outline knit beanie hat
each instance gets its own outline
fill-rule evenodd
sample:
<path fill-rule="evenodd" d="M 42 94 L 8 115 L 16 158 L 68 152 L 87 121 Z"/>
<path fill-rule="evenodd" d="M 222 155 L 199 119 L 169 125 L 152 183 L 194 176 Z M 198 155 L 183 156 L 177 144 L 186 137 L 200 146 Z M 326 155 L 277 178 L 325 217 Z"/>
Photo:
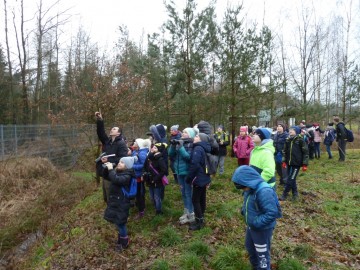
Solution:
<path fill-rule="evenodd" d="M 171 126 L 170 130 L 173 131 L 178 131 L 179 125 L 175 125 Z"/>
<path fill-rule="evenodd" d="M 143 148 L 143 142 L 144 140 L 140 138 L 137 138 L 135 141 L 136 144 L 138 145 L 139 149 Z"/>
<path fill-rule="evenodd" d="M 166 137 L 166 131 L 167 127 L 166 126 L 161 124 L 156 124 L 158 125 L 151 125 L 150 128 L 149 128 L 153 135 L 154 139 L 158 142 L 164 141 L 164 140 Z"/>
<path fill-rule="evenodd" d="M 257 134 L 260 138 L 262 140 L 266 139 L 270 139 L 271 135 L 270 131 L 268 129 L 264 128 L 259 128 L 255 130 L 255 134 Z"/>
<path fill-rule="evenodd" d="M 220 124 L 219 126 L 218 124 L 218 128 L 221 128 L 224 132 L 224 126 Z"/>
<path fill-rule="evenodd" d="M 240 132 L 244 132 L 247 133 L 248 131 L 247 127 L 245 126 L 241 126 L 240 128 Z"/>
<path fill-rule="evenodd" d="M 207 122 L 202 120 L 203 121 L 201 121 L 197 124 L 197 128 L 198 128 L 200 133 L 204 133 L 208 135 L 210 135 L 212 133 L 212 129 L 211 125 Z"/>
<path fill-rule="evenodd" d="M 195 137 L 197 133 L 194 128 L 193 128 L 187 127 L 189 128 L 185 128 L 184 131 L 188 134 L 190 138 L 194 138 Z"/>
<path fill-rule="evenodd" d="M 159 152 L 161 153 L 166 149 L 167 145 L 166 143 L 156 143 L 155 145 Z"/>
<path fill-rule="evenodd" d="M 203 133 L 199 133 L 198 136 L 199 136 L 201 141 L 204 142 L 209 142 L 209 136 L 207 134 Z"/>
<path fill-rule="evenodd" d="M 150 150 L 151 146 L 151 140 L 149 139 L 144 139 L 142 143 L 142 144 L 141 148 L 139 145 L 140 149 L 147 148 Z"/>
<path fill-rule="evenodd" d="M 294 130 L 295 130 L 295 131 L 297 135 L 301 133 L 301 129 L 297 126 L 293 126 L 289 128 Z"/>
<path fill-rule="evenodd" d="M 131 157 L 124 157 L 120 159 L 120 162 L 124 163 L 127 169 L 132 169 L 135 162 L 137 162 L 138 158 L 135 156 Z"/>

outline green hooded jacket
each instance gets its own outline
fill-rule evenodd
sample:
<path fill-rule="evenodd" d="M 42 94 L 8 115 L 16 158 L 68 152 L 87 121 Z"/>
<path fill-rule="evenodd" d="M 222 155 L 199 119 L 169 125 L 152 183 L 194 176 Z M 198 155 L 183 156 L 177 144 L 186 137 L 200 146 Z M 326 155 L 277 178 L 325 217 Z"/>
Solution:
<path fill-rule="evenodd" d="M 256 146 L 251 153 L 250 159 L 250 163 L 249 165 L 256 169 L 261 175 L 265 182 L 268 182 L 271 187 L 275 187 L 275 161 L 274 157 L 275 149 L 273 145 L 273 140 L 269 139 L 266 139 L 262 141 L 261 145 Z"/>

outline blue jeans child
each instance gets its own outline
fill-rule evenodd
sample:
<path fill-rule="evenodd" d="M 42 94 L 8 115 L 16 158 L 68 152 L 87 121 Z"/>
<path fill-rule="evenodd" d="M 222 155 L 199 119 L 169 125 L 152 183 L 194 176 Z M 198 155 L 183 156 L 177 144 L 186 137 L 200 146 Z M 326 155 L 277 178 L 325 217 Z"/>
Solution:
<path fill-rule="evenodd" d="M 184 207 L 185 208 L 188 210 L 188 213 L 193 213 L 194 211 L 192 201 L 192 188 L 191 184 L 186 183 L 186 179 L 187 175 L 178 175 L 178 182 L 181 187 L 182 199 L 183 199 Z"/>
<path fill-rule="evenodd" d="M 156 210 L 156 214 L 162 214 L 162 200 L 164 192 L 164 186 L 160 186 L 162 187 L 149 187 L 150 198 L 153 203 Z"/>

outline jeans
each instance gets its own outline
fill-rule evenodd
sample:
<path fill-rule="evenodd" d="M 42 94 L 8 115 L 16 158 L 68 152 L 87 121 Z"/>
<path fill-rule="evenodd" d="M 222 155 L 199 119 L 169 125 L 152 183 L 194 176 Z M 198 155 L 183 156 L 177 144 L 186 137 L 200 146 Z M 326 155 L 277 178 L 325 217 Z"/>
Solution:
<path fill-rule="evenodd" d="M 329 158 L 332 158 L 331 145 L 326 145 L 326 150 L 328 154 Z"/>
<path fill-rule="evenodd" d="M 219 173 L 220 175 L 224 173 L 224 166 L 225 156 L 218 156 L 218 163 Z"/>
<path fill-rule="evenodd" d="M 150 198 L 152 202 L 153 203 L 157 213 L 162 211 L 162 196 L 164 188 L 163 186 L 161 187 L 149 187 Z"/>
<path fill-rule="evenodd" d="M 316 158 L 320 158 L 320 142 L 314 142 L 314 146 L 315 156 Z"/>
<path fill-rule="evenodd" d="M 126 224 L 117 224 L 118 231 L 120 236 L 122 237 L 126 237 L 127 235 L 127 229 Z"/>
<path fill-rule="evenodd" d="M 271 264 L 270 258 L 271 242 L 273 232 L 273 228 L 257 231 L 253 230 L 249 227 L 247 227 L 246 232 L 245 245 L 247 252 L 248 250 L 250 262 L 253 268 L 257 270 L 261 269 L 265 269 L 270 270 Z"/>
<path fill-rule="evenodd" d="M 178 175 L 178 181 L 181 188 L 181 192 L 184 205 L 185 206 L 183 207 L 187 209 L 189 213 L 193 213 L 194 211 L 192 200 L 192 185 L 185 182 L 187 176 L 185 175 Z"/>
<path fill-rule="evenodd" d="M 284 197 L 286 197 L 290 190 L 292 191 L 292 195 L 294 196 L 298 196 L 298 192 L 297 187 L 296 178 L 300 170 L 300 167 L 298 166 L 288 166 L 288 177 L 286 185 L 284 191 Z"/>
<path fill-rule="evenodd" d="M 194 185 L 193 188 L 192 200 L 194 208 L 195 217 L 199 219 L 203 218 L 206 208 L 206 192 L 207 188 L 206 186 L 202 187 L 201 187 Z"/>

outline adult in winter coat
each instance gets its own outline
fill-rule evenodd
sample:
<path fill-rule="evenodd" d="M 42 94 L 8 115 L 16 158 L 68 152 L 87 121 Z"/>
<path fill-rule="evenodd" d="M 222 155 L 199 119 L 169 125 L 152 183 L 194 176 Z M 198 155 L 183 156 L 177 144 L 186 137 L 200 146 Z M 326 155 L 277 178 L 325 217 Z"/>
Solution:
<path fill-rule="evenodd" d="M 334 116 L 333 119 L 335 125 L 336 137 L 336 141 L 338 146 L 339 154 L 339 161 L 341 162 L 345 161 L 346 151 L 347 136 L 345 126 L 345 124 L 341 121 L 340 120 L 339 116 Z"/>
<path fill-rule="evenodd" d="M 257 171 L 261 176 L 271 187 L 275 188 L 276 181 L 275 176 L 275 162 L 274 157 L 275 149 L 273 145 L 273 141 L 274 140 L 270 139 L 271 135 L 270 131 L 266 128 L 259 128 L 254 131 L 253 140 L 256 145 L 251 153 L 250 160 L 250 166 L 257 170 Z"/>
<path fill-rule="evenodd" d="M 249 258 L 253 269 L 271 269 L 271 262 L 270 253 L 273 231 L 276 225 L 276 219 L 282 216 L 280 206 L 275 191 L 267 184 L 256 170 L 249 166 L 245 165 L 237 168 L 233 175 L 232 180 L 237 188 L 243 190 L 244 199 L 241 212 L 245 219 L 246 227 L 246 231 L 245 246 L 249 254 Z"/>
<path fill-rule="evenodd" d="M 210 175 L 206 174 L 206 153 L 210 153 L 211 148 L 208 135 L 204 133 L 200 133 L 195 136 L 193 146 L 193 152 L 192 152 L 190 164 L 186 181 L 188 184 L 192 184 L 193 187 L 192 200 L 195 216 L 195 222 L 191 223 L 188 230 L 197 230 L 201 229 L 204 225 L 204 215 L 206 208 L 206 195 L 207 187 L 211 181 Z"/>
<path fill-rule="evenodd" d="M 194 222 L 195 220 L 194 208 L 192 202 L 192 187 L 191 183 L 187 183 L 186 180 L 190 163 L 191 154 L 193 150 L 193 140 L 197 133 L 193 128 L 188 127 L 183 130 L 181 139 L 171 144 L 169 148 L 169 157 L 174 159 L 174 170 L 177 175 L 181 191 L 184 208 L 183 215 L 179 219 L 180 224 L 184 224 Z"/>
<path fill-rule="evenodd" d="M 278 199 L 282 200 L 286 200 L 289 192 L 292 191 L 293 199 L 295 201 L 298 197 L 298 191 L 297 187 L 296 178 L 299 172 L 301 166 L 303 171 L 306 171 L 308 163 L 309 157 L 308 145 L 307 144 L 302 137 L 300 128 L 298 126 L 294 126 L 289 129 L 289 136 L 286 141 L 283 151 L 283 161 L 282 166 L 287 169 L 288 174 L 288 178 L 282 196 Z"/>
<path fill-rule="evenodd" d="M 329 123 L 324 133 L 324 142 L 323 142 L 326 147 L 326 150 L 328 154 L 328 158 L 331 159 L 332 159 L 333 155 L 332 157 L 331 146 L 332 144 L 335 139 L 336 135 L 335 134 L 335 130 L 333 126 L 333 123 Z"/>
<path fill-rule="evenodd" d="M 280 185 L 284 185 L 286 183 L 287 179 L 287 169 L 282 167 L 282 153 L 285 143 L 286 140 L 288 136 L 288 132 L 286 132 L 285 127 L 282 123 L 277 126 L 277 131 L 274 136 L 275 157 L 276 170 L 278 174 L 280 177 Z"/>
<path fill-rule="evenodd" d="M 219 125 L 214 135 L 215 139 L 219 146 L 218 161 L 218 165 L 219 173 L 221 176 L 224 172 L 224 164 L 225 158 L 227 154 L 227 146 L 228 146 L 230 142 L 229 140 L 229 136 L 225 130 L 223 125 Z"/>
<path fill-rule="evenodd" d="M 123 249 L 128 247 L 129 241 L 126 225 L 129 214 L 130 202 L 129 198 L 126 197 L 121 189 L 124 187 L 128 189 L 130 185 L 130 181 L 135 175 L 133 168 L 132 169 L 134 163 L 137 159 L 137 157 L 123 157 L 117 165 L 115 169 L 113 169 L 113 164 L 109 162 L 106 164 L 106 168 L 105 173 L 110 181 L 111 182 L 109 190 L 109 198 L 106 209 L 104 215 L 104 219 L 116 225 L 118 229 L 118 238 L 116 246 L 116 250 L 120 251 Z"/>
<path fill-rule="evenodd" d="M 252 151 L 255 145 L 252 139 L 248 134 L 247 136 L 247 127 L 245 126 L 241 126 L 239 135 L 236 139 L 234 143 L 233 148 L 234 153 L 238 160 L 238 164 L 239 166 L 244 165 L 249 165 L 251 151 Z"/>
<path fill-rule="evenodd" d="M 108 162 L 113 163 L 113 165 L 118 164 L 120 159 L 124 157 L 128 156 L 128 149 L 127 145 L 122 136 L 119 127 L 112 127 L 108 136 L 105 131 L 104 122 L 102 116 L 100 112 L 95 112 L 98 138 L 101 142 L 103 146 L 103 151 L 106 155 L 110 155 L 114 154 L 114 156 L 108 157 L 102 157 L 100 161 L 96 164 L 99 175 L 103 177 L 103 185 L 102 183 L 103 195 L 104 201 L 107 202 L 109 198 L 109 191 L 110 183 L 108 179 L 103 175 L 103 167 L 102 165 Z"/>

